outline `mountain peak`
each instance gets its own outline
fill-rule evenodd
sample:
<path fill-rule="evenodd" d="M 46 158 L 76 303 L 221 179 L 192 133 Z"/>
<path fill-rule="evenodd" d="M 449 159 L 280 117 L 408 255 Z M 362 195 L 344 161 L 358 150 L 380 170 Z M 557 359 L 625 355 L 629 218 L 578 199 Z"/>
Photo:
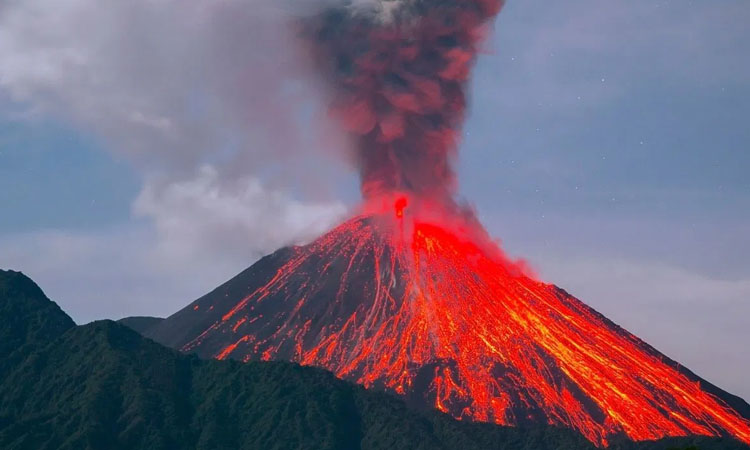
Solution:
<path fill-rule="evenodd" d="M 24 346 L 36 343 L 45 343 L 52 339 L 56 338 L 75 326 L 73 320 L 61 310 L 59 306 L 48 298 L 37 284 L 21 272 L 9 270 L 0 270 L 0 316 L 3 320 L 0 324 L 0 360 L 7 357 Z"/>
<path fill-rule="evenodd" d="M 273 254 L 148 331 L 147 335 L 169 346 L 204 357 L 250 361 L 280 360 L 325 368 L 341 378 L 373 388 L 399 394 L 415 407 L 438 409 L 458 419 L 521 426 L 543 423 L 572 428 L 600 446 L 622 434 L 635 441 L 687 435 L 732 436 L 750 443 L 750 423 L 741 413 L 743 403 L 691 375 L 670 359 L 561 289 L 531 278 L 469 230 L 414 219 L 413 224 L 397 213 L 394 221 L 372 215 L 352 218 L 307 246 Z"/>

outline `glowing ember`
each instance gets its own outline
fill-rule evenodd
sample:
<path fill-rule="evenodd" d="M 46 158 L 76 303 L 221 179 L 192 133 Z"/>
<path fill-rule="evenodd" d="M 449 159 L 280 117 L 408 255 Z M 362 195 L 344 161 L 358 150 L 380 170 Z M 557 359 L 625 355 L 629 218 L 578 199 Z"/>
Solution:
<path fill-rule="evenodd" d="M 395 213 L 397 218 L 402 218 L 404 214 L 404 209 L 407 207 L 408 203 L 406 197 L 400 197 L 398 198 L 397 198 L 394 204 Z"/>
<path fill-rule="evenodd" d="M 525 276 L 519 267 L 505 259 L 497 248 L 459 223 L 448 228 L 429 219 L 406 214 L 399 206 L 407 202 L 398 199 L 395 212 L 369 213 L 352 219 L 307 246 L 297 248 L 269 281 L 233 306 L 222 318 L 182 349 L 218 357 L 247 360 L 287 360 L 326 368 L 344 379 L 401 394 L 414 403 L 427 403 L 457 418 L 508 424 L 549 423 L 575 428 L 595 443 L 607 444 L 607 437 L 621 432 L 636 440 L 687 435 L 730 435 L 750 443 L 750 423 L 684 375 L 659 353 L 561 290 Z M 408 223 L 405 235 L 400 230 L 399 221 Z"/>

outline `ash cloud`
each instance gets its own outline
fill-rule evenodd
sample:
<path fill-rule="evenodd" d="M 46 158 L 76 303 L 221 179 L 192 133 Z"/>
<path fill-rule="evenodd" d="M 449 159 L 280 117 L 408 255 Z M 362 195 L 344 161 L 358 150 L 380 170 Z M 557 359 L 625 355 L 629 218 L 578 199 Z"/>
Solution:
<path fill-rule="evenodd" d="M 0 3 L 0 116 L 30 121 L 51 116 L 83 132 L 100 137 L 106 150 L 130 162 L 143 178 L 143 190 L 133 204 L 133 217 L 146 219 L 156 237 L 147 260 L 178 259 L 185 254 L 224 257 L 223 251 L 246 264 L 272 246 L 303 242 L 342 216 L 345 207 L 330 194 L 347 161 L 353 159 L 361 172 L 364 194 L 393 189 L 414 191 L 422 195 L 452 195 L 455 181 L 451 165 L 466 104 L 466 82 L 485 26 L 501 3 L 497 1 L 356 1 L 346 4 L 325 0 L 225 0 L 210 2 L 191 0 L 25 0 Z M 341 69 L 345 58 L 354 73 Z M 316 73 L 325 83 L 310 82 Z M 274 230 L 271 236 L 256 231 L 262 229 Z"/>
<path fill-rule="evenodd" d="M 199 179 L 201 167 L 211 165 L 227 182 L 250 175 L 263 179 L 268 168 L 273 167 L 274 188 L 296 188 L 298 192 L 315 192 L 318 201 L 330 190 L 331 171 L 309 171 L 301 159 L 323 168 L 353 160 L 360 172 L 364 194 L 389 190 L 410 190 L 421 194 L 452 195 L 455 183 L 452 164 L 466 107 L 466 84 L 485 27 L 502 6 L 502 0 L 362 0 L 344 3 L 327 0 L 228 0 L 213 2 L 190 0 L 135 0 L 128 2 L 84 0 L 31 0 L 4 4 L 0 10 L 0 92 L 27 116 L 51 115 L 103 138 L 107 147 L 131 161 L 147 178 Z M 311 81 L 313 70 L 324 80 L 325 90 Z M 10 112 L 0 104 L 0 114 Z"/>
<path fill-rule="evenodd" d="M 168 0 L 135 0 L 127 2 L 84 0 L 32 0 L 5 4 L 0 13 L 0 89 L 34 113 L 51 114 L 104 137 L 111 148 L 126 155 L 141 168 L 168 171 L 191 170 L 207 162 L 228 167 L 243 161 L 245 171 L 254 172 L 263 162 L 289 156 L 311 142 L 301 133 L 295 115 L 300 103 L 309 102 L 311 108 L 317 107 L 315 93 L 301 82 L 305 77 L 287 25 L 293 16 L 290 2 L 252 1 L 227 1 L 211 2 Z"/>
<path fill-rule="evenodd" d="M 455 187 L 455 177 L 452 165 L 467 104 L 467 87 L 470 71 L 489 22 L 501 9 L 503 0 L 440 0 L 382 1 L 357 7 L 345 6 L 331 7 L 302 23 L 302 33 L 309 43 L 314 62 L 332 96 L 331 113 L 353 138 L 355 158 L 359 168 L 364 197 L 392 191 L 407 191 L 430 197 L 451 198 Z"/>

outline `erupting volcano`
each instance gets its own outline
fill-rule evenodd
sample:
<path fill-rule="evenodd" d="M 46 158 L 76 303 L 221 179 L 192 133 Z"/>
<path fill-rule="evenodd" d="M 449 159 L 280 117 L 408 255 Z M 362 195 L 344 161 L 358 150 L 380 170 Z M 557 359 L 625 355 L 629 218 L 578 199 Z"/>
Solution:
<path fill-rule="evenodd" d="M 315 62 L 333 94 L 332 112 L 352 135 L 365 199 L 357 214 L 309 245 L 278 250 L 221 287 L 162 322 L 146 334 L 166 344 L 207 357 L 253 360 L 282 360 L 326 368 L 342 378 L 402 395 L 411 404 L 436 408 L 457 418 L 513 425 L 545 423 L 572 427 L 597 444 L 606 445 L 610 436 L 623 434 L 635 441 L 693 434 L 734 437 L 750 444 L 747 404 L 704 382 L 562 290 L 534 279 L 521 264 L 508 260 L 470 212 L 453 199 L 455 185 L 451 163 L 464 110 L 467 78 L 488 22 L 500 10 L 500 0 L 381 1 L 367 7 L 332 8 L 303 23 L 301 29 Z"/>
<path fill-rule="evenodd" d="M 695 434 L 733 436 L 750 443 L 750 424 L 696 378 L 643 342 L 560 289 L 528 277 L 471 227 L 458 222 L 448 226 L 439 216 L 421 218 L 417 205 L 402 207 L 401 196 L 385 211 L 369 211 L 351 219 L 307 246 L 283 249 L 264 259 L 227 284 L 167 319 L 151 334 L 156 340 L 202 356 L 244 360 L 283 360 L 326 368 L 343 379 L 401 394 L 413 405 L 432 406 L 458 418 L 517 425 L 547 423 L 573 427 L 595 443 L 606 444 L 609 435 L 623 433 L 636 440 Z"/>

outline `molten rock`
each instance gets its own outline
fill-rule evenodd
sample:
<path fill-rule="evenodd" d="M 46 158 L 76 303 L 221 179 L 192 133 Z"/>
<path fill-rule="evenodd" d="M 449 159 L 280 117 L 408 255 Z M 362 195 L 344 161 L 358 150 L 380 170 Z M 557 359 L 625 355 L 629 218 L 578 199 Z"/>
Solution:
<path fill-rule="evenodd" d="M 348 221 L 307 246 L 279 251 L 231 282 L 167 319 L 151 336 L 171 346 L 206 357 L 252 360 L 283 360 L 325 368 L 345 379 L 403 395 L 412 405 L 432 406 L 457 418 L 511 425 L 545 423 L 575 428 L 596 444 L 606 444 L 609 436 L 623 433 L 636 441 L 686 435 L 732 436 L 750 443 L 750 423 L 718 396 L 723 393 L 701 381 L 649 346 L 560 289 L 525 276 L 523 268 L 507 260 L 495 246 L 475 231 L 475 224 L 448 223 L 445 219 L 419 211 L 420 205 L 407 206 L 400 196 L 387 211 L 371 209 Z"/>

